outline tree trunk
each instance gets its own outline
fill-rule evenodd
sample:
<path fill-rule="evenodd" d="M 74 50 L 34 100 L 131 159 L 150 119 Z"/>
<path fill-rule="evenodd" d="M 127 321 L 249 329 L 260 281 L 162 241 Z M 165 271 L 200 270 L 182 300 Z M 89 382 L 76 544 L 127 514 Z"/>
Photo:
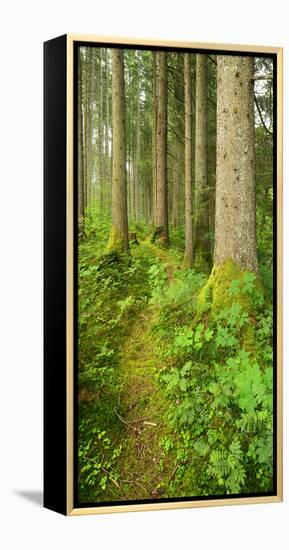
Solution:
<path fill-rule="evenodd" d="M 186 267 L 191 268 L 193 263 L 193 239 L 192 216 L 192 102 L 191 79 L 191 59 L 189 53 L 184 53 L 184 82 L 185 104 L 185 246 L 184 263 Z"/>
<path fill-rule="evenodd" d="M 196 54 L 196 113 L 195 136 L 195 219 L 194 266 L 201 269 L 207 269 L 211 262 L 209 235 L 208 191 L 207 174 L 207 57 L 203 54 Z"/>
<path fill-rule="evenodd" d="M 107 195 L 107 188 L 110 183 L 110 168 L 109 145 L 109 76 L 108 55 L 108 51 L 106 48 L 105 53 L 105 81 L 106 79 L 105 102 L 105 168 L 104 175 L 105 191 L 105 195 Z"/>
<path fill-rule="evenodd" d="M 92 104 L 92 93 L 93 83 L 92 56 L 93 52 L 92 48 L 88 47 L 87 50 L 87 87 L 86 110 L 86 148 L 87 152 L 86 159 L 86 205 L 90 207 L 91 198 L 92 176 Z"/>
<path fill-rule="evenodd" d="M 221 264 L 230 259 L 241 268 L 257 272 L 256 233 L 255 178 L 254 108 L 254 61 L 252 57 L 226 56 L 218 56 L 217 91 L 217 153 L 216 190 L 215 243 L 214 260 L 216 264 Z"/>
<path fill-rule="evenodd" d="M 254 59 L 250 57 L 230 56 L 218 56 L 217 67 L 217 148 L 215 233 L 214 267 L 208 280 L 201 292 L 199 298 L 200 303 L 207 302 L 210 296 L 210 308 L 215 314 L 232 303 L 232 299 L 237 300 L 236 296 L 232 297 L 229 292 L 232 280 L 237 279 L 241 281 L 247 271 L 258 272 L 256 245 L 255 167 L 254 118 Z M 253 307 L 249 297 L 245 302 L 243 294 L 241 298 L 243 306 L 248 310 Z"/>
<path fill-rule="evenodd" d="M 123 252 L 129 248 L 128 235 L 127 202 L 126 175 L 126 151 L 125 128 L 125 105 L 124 82 L 124 71 L 123 50 L 115 48 L 112 51 L 112 107 L 113 129 L 113 162 L 112 185 L 112 226 L 107 249 L 110 251 L 114 250 L 119 252 Z"/>
<path fill-rule="evenodd" d="M 81 232 L 83 228 L 84 218 L 84 177 L 83 154 L 83 150 L 84 146 L 83 141 L 83 92 L 82 87 L 83 73 L 83 69 L 81 55 L 81 48 L 78 48 L 78 117 L 77 121 L 78 127 L 78 219 L 79 231 Z"/>
<path fill-rule="evenodd" d="M 153 193 L 153 222 L 156 226 L 156 213 L 157 197 L 156 174 L 157 161 L 156 154 L 156 145 L 157 141 L 156 134 L 157 123 L 156 108 L 156 52 L 152 52 L 153 59 L 153 94 L 152 107 L 153 113 L 152 136 L 152 171 Z"/>
<path fill-rule="evenodd" d="M 130 164 L 131 172 L 130 170 L 131 184 L 131 218 L 132 220 L 136 220 L 136 202 L 135 183 L 135 179 L 134 170 L 135 166 L 134 155 L 134 151 L 132 151 L 132 154 Z"/>
<path fill-rule="evenodd" d="M 99 108 L 98 131 L 98 174 L 99 192 L 100 212 L 104 211 L 103 210 L 104 204 L 103 167 L 103 69 L 102 48 L 100 49 L 99 68 Z"/>
<path fill-rule="evenodd" d="M 156 52 L 156 158 L 156 197 L 157 201 L 156 208 L 156 223 L 161 244 L 165 246 L 169 246 L 168 215 L 168 204 L 167 181 L 167 61 L 165 52 Z"/>
<path fill-rule="evenodd" d="M 142 190 L 140 174 L 140 161 L 141 139 L 141 123 L 140 100 L 141 85 L 140 76 L 140 61 L 138 52 L 136 52 L 137 68 L 137 94 L 136 98 L 137 102 L 136 107 L 136 132 L 135 155 L 135 207 L 136 219 L 140 220 L 142 216 Z"/>
<path fill-rule="evenodd" d="M 173 194 L 172 215 L 172 224 L 174 229 L 177 229 L 179 226 L 179 143 L 176 143 L 175 150 L 176 160 L 175 164 L 173 168 Z"/>
<path fill-rule="evenodd" d="M 83 124 L 82 128 L 83 132 L 83 183 L 84 181 L 83 189 L 84 211 L 86 210 L 87 206 L 87 140 L 86 142 L 87 136 L 87 87 L 88 89 L 87 83 L 88 65 L 87 52 L 87 48 L 85 48 L 83 53 L 82 60 L 82 84 L 83 104 L 82 108 L 83 120 Z"/>

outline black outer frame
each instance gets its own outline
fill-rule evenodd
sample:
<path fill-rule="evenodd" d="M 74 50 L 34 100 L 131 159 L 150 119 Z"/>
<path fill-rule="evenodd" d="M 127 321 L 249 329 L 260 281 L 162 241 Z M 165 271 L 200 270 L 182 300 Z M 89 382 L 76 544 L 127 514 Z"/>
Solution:
<path fill-rule="evenodd" d="M 66 213 L 66 190 L 67 116 L 66 112 L 67 96 L 67 39 L 66 35 L 44 43 L 44 507 L 66 515 L 67 511 L 67 451 L 66 374 Z"/>
<path fill-rule="evenodd" d="M 67 356 L 67 320 L 66 316 L 67 308 L 67 180 L 67 54 L 68 36 L 64 35 L 44 43 L 44 507 L 68 515 L 67 495 L 68 491 L 67 474 L 67 376 L 66 372 Z M 81 508 L 106 508 L 124 504 L 129 507 L 134 504 L 179 503 L 189 501 L 216 500 L 241 500 L 245 498 L 277 495 L 277 405 L 276 401 L 277 383 L 276 377 L 277 327 L 277 242 L 277 149 L 276 145 L 277 105 L 277 53 L 264 54 L 264 57 L 272 57 L 274 61 L 274 180 L 275 187 L 274 200 L 274 240 L 275 252 L 274 275 L 275 282 L 274 303 L 275 330 L 274 335 L 274 448 L 274 490 L 269 493 L 227 495 L 199 497 L 189 497 L 121 502 L 79 503 L 77 496 L 77 475 L 74 476 L 74 506 Z M 75 49 L 81 45 L 148 49 L 153 50 L 157 49 L 187 51 L 187 48 L 180 47 L 122 44 L 74 40 Z M 234 51 L 196 47 L 191 50 L 195 52 L 215 52 L 232 55 L 256 55 L 256 52 Z M 76 227 L 77 193 L 74 184 L 74 228 Z M 74 317 L 75 338 L 74 343 L 74 357 L 77 357 L 77 323 Z M 74 389 L 74 413 L 77 420 L 76 383 Z M 76 445 L 74 445 L 73 459 L 75 472 L 77 473 Z M 77 88 L 74 73 L 74 113 L 76 104 Z M 75 261 L 77 255 L 77 237 L 73 244 Z M 77 173 L 77 155 L 74 155 L 74 174 Z M 74 367 L 74 381 L 77 381 L 77 363 Z M 75 441 L 77 441 L 76 421 L 74 427 Z M 75 276 L 74 281 L 74 291 L 78 290 Z M 76 127 L 77 117 L 74 117 L 74 131 Z M 76 291 L 74 305 L 77 306 Z M 76 139 L 73 146 L 75 154 Z"/>

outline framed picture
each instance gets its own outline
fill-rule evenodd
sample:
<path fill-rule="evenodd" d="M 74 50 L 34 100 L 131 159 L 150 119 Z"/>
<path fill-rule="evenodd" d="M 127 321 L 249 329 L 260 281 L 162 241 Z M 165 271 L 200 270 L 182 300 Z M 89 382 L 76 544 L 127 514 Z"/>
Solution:
<path fill-rule="evenodd" d="M 282 48 L 173 42 L 74 35 L 67 35 L 45 42 L 44 51 L 45 320 L 44 325 L 44 507 L 69 515 L 282 501 Z"/>

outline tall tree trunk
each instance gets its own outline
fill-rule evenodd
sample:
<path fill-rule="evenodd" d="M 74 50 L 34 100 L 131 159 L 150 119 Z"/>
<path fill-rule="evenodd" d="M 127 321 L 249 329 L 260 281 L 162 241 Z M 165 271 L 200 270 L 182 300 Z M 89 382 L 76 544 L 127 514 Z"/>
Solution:
<path fill-rule="evenodd" d="M 93 55 L 93 49 L 89 47 L 87 49 L 87 87 L 86 110 L 86 147 L 87 151 L 86 160 L 86 202 L 89 207 L 91 199 L 92 175 L 92 97 L 93 81 L 92 83 L 93 75 L 92 65 Z"/>
<path fill-rule="evenodd" d="M 104 171 L 105 193 L 107 196 L 107 191 L 106 189 L 110 180 L 110 172 L 109 167 L 110 169 L 109 146 L 109 76 L 108 55 L 108 51 L 109 50 L 105 49 L 105 78 L 106 82 L 105 97 L 105 169 Z"/>
<path fill-rule="evenodd" d="M 139 52 L 136 51 L 136 72 L 137 84 L 136 107 L 136 132 L 135 155 L 135 203 L 136 219 L 140 220 L 142 213 L 142 194 L 140 172 L 140 160 L 141 138 L 141 123 L 140 100 L 141 85 L 140 74 L 140 65 Z"/>
<path fill-rule="evenodd" d="M 126 156 L 125 121 L 125 103 L 124 80 L 124 69 L 123 50 L 115 47 L 112 51 L 112 106 L 113 128 L 113 162 L 112 185 L 112 226 L 108 246 L 108 251 L 114 250 L 119 252 L 123 252 L 129 248 L 128 235 L 127 200 L 126 175 Z"/>
<path fill-rule="evenodd" d="M 84 50 L 82 61 L 83 62 L 82 79 L 83 105 L 82 109 L 83 115 L 83 172 L 83 177 L 84 185 L 83 189 L 84 207 L 84 212 L 87 207 L 87 159 L 88 155 L 87 146 L 87 110 L 88 84 L 87 80 L 88 70 L 88 58 L 87 47 Z"/>
<path fill-rule="evenodd" d="M 145 216 L 146 222 L 147 224 L 151 223 L 152 219 L 152 186 L 150 177 L 150 173 L 149 172 L 146 178 L 145 195 L 144 200 Z"/>
<path fill-rule="evenodd" d="M 110 212 L 112 201 L 111 193 L 112 185 L 111 186 L 112 178 L 112 123 L 111 100 L 111 65 L 110 61 L 111 57 L 111 50 L 106 50 L 106 95 L 105 93 L 106 101 L 105 117 L 106 119 L 106 134 L 105 132 L 106 149 L 107 153 L 106 158 L 106 178 L 104 190 L 105 208 L 106 215 Z"/>
<path fill-rule="evenodd" d="M 136 202 L 135 183 L 135 176 L 134 172 L 135 168 L 134 151 L 135 150 L 132 150 L 131 159 L 131 166 L 130 164 L 131 169 L 130 173 L 131 179 L 131 218 L 132 220 L 136 220 Z"/>
<path fill-rule="evenodd" d="M 158 236 L 162 245 L 169 246 L 168 213 L 167 171 L 167 60 L 165 52 L 156 52 L 156 154 L 157 158 L 156 171 L 156 193 L 157 197 L 156 212 L 156 223 L 158 231 Z"/>
<path fill-rule="evenodd" d="M 152 136 L 152 172 L 153 194 L 153 222 L 156 226 L 156 214 L 157 196 L 156 175 L 157 165 L 156 148 L 157 138 L 156 140 L 157 122 L 156 97 L 156 52 L 152 52 L 153 70 L 153 90 L 152 107 L 153 113 Z"/>
<path fill-rule="evenodd" d="M 180 181 L 179 172 L 179 144 L 178 141 L 175 145 L 175 151 L 176 161 L 173 168 L 173 193 L 172 216 L 172 224 L 174 229 L 177 229 L 179 226 L 179 179 Z"/>
<path fill-rule="evenodd" d="M 99 68 L 99 109 L 98 132 L 98 174 L 99 192 L 100 212 L 104 211 L 103 210 L 104 203 L 103 168 L 103 57 L 102 53 L 103 51 L 101 47 L 100 51 Z"/>
<path fill-rule="evenodd" d="M 256 248 L 256 216 L 255 193 L 255 154 L 254 131 L 254 58 L 243 56 L 218 56 L 217 75 L 217 129 L 216 209 L 215 222 L 215 245 L 214 258 L 215 264 L 221 264 L 230 259 L 241 268 L 257 272 L 258 268 Z"/>
<path fill-rule="evenodd" d="M 191 268 L 193 264 L 193 238 L 192 215 L 192 101 L 191 78 L 191 59 L 189 53 L 184 53 L 184 83 L 185 105 L 185 247 L 184 262 L 185 266 Z"/>
<path fill-rule="evenodd" d="M 196 113 L 195 136 L 195 201 L 194 260 L 194 266 L 203 269 L 207 269 L 211 262 L 209 235 L 208 191 L 207 174 L 207 57 L 203 54 L 196 54 Z"/>
<path fill-rule="evenodd" d="M 82 88 L 83 74 L 83 68 L 81 54 L 81 49 L 79 46 L 78 51 L 78 116 L 77 120 L 78 128 L 78 222 L 80 234 L 82 232 L 84 220 L 84 177 L 83 154 L 84 145 L 83 140 L 83 92 Z"/>
<path fill-rule="evenodd" d="M 90 112 L 91 126 L 90 130 L 91 152 L 91 184 L 89 202 L 91 203 L 96 197 L 97 173 L 97 145 L 94 139 L 94 129 L 96 125 L 97 110 L 95 107 L 97 103 L 98 93 L 97 75 L 98 59 L 98 52 L 96 48 L 91 48 L 92 52 L 91 53 L 92 58 L 91 59 L 90 72 L 91 70 L 91 107 Z"/>

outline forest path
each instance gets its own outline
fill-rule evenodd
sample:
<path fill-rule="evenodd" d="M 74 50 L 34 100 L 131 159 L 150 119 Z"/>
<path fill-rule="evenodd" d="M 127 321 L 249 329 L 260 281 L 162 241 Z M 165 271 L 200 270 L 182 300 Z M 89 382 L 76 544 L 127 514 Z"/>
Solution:
<path fill-rule="evenodd" d="M 119 487 L 122 499 L 127 500 L 164 497 L 166 488 L 175 474 L 176 468 L 175 463 L 171 464 L 171 459 L 164 455 L 163 450 L 160 443 L 163 437 L 168 438 L 172 430 L 167 421 L 166 413 L 168 406 L 165 396 L 160 385 L 156 379 L 155 370 L 162 366 L 156 350 L 156 337 L 152 330 L 158 312 L 156 306 L 149 306 L 137 316 L 123 348 L 120 364 L 120 381 L 119 408 L 115 412 L 124 426 L 125 434 L 122 439 L 124 443 L 123 450 L 119 459 L 119 470 L 120 474 Z M 161 249 L 146 240 L 139 245 L 150 249 L 152 254 L 159 258 L 166 268 L 168 285 L 172 281 L 174 272 L 177 267 L 176 261 L 167 250 Z"/>

